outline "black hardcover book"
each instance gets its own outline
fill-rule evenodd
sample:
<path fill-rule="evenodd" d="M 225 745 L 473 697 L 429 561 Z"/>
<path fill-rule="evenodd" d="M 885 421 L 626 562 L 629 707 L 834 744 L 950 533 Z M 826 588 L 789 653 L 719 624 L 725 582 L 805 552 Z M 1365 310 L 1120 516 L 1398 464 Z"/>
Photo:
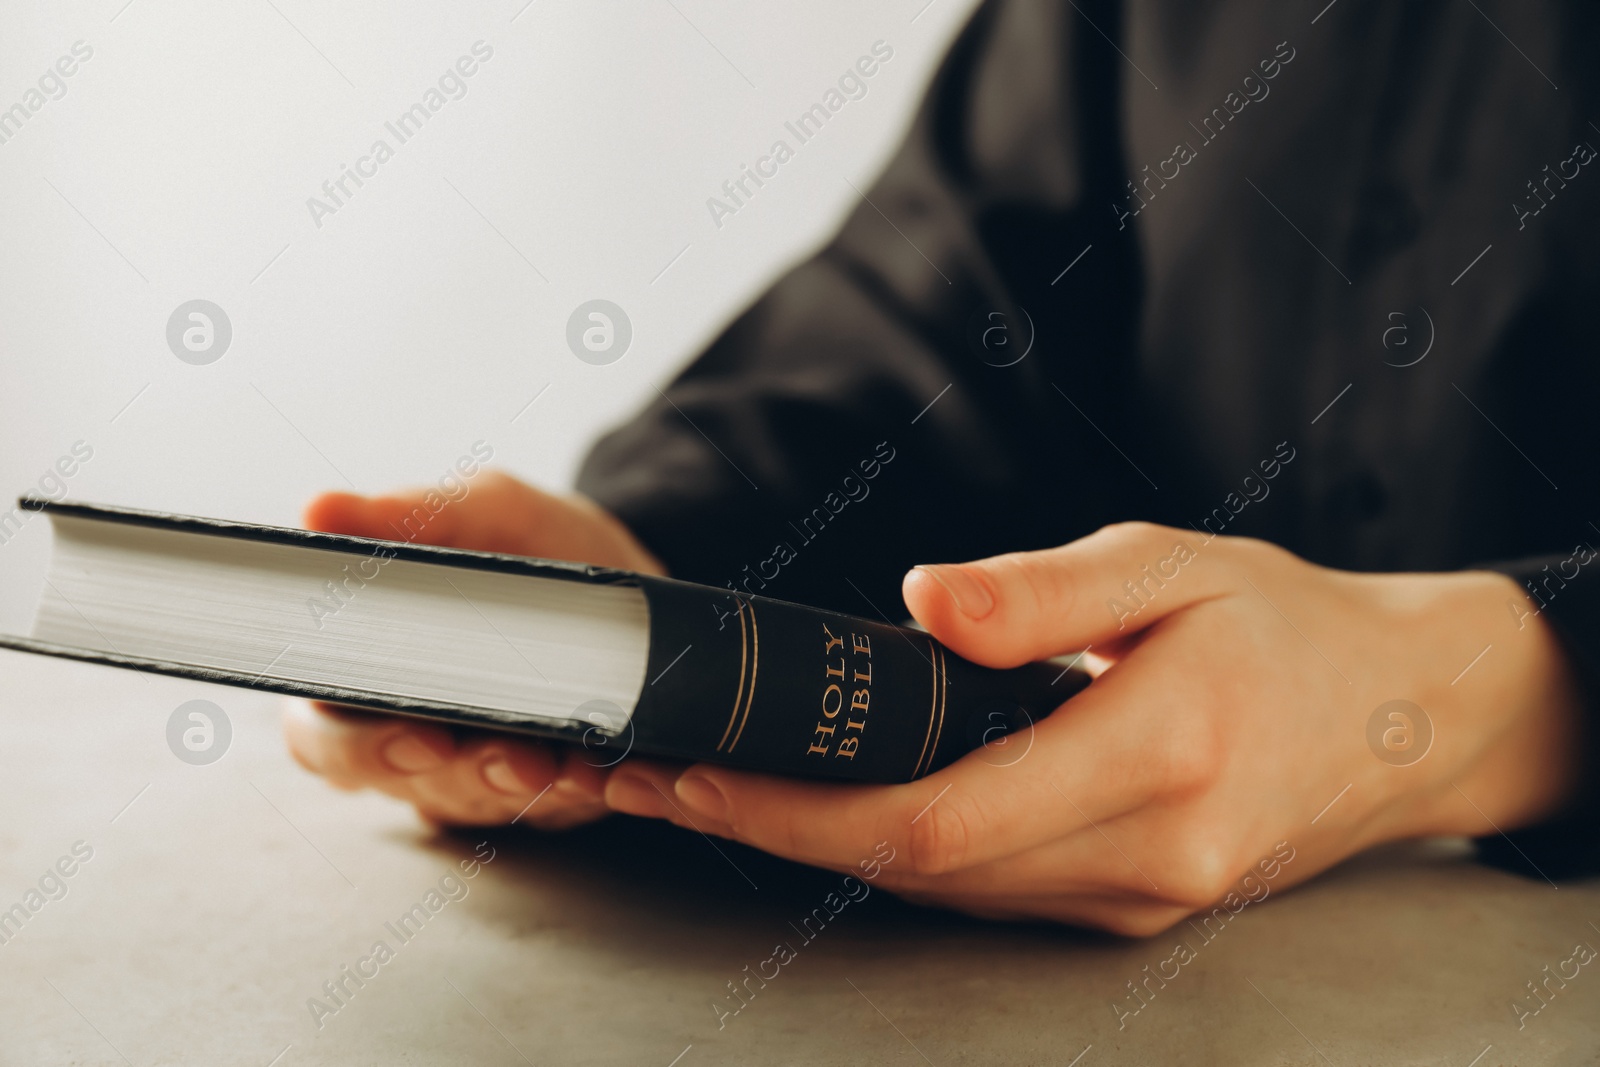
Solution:
<path fill-rule="evenodd" d="M 1048 714 L 1088 682 L 1083 671 L 1052 661 L 1002 671 L 960 659 L 925 632 L 774 599 L 604 567 L 26 497 L 19 506 L 51 517 L 55 545 L 31 637 L 0 636 L 0 646 L 584 744 L 602 766 L 632 753 L 727 764 L 776 773 L 887 782 L 912 781 Z"/>

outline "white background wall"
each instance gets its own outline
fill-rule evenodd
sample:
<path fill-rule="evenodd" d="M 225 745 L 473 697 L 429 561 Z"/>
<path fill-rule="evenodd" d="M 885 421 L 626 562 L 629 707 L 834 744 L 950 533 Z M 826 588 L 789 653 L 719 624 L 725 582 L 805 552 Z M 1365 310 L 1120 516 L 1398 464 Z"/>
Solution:
<path fill-rule="evenodd" d="M 94 454 L 68 481 L 69 498 L 293 525 L 309 495 L 350 482 L 363 493 L 432 481 L 476 439 L 491 442 L 498 465 L 543 485 L 566 486 L 594 436 L 638 407 L 784 267 L 828 236 L 893 149 L 936 62 L 972 8 L 973 0 L 820 1 L 784 6 L 717 0 L 518 0 L 467 3 L 153 0 L 36 3 L 0 0 L 0 110 L 17 103 L 78 40 L 94 53 L 0 150 L 0 491 L 9 502 L 82 440 Z M 736 216 L 715 227 L 705 200 L 780 137 L 798 144 L 784 129 L 880 38 L 895 56 Z M 0 547 L 0 630 L 26 631 L 48 548 L 42 520 Z M 609 367 L 580 363 L 564 343 L 568 314 L 593 297 L 622 305 L 635 328 L 631 350 Z M 166 346 L 166 320 L 181 302 L 210 299 L 229 315 L 235 335 L 225 356 L 207 367 L 184 364 Z M 384 129 L 480 39 L 494 54 L 414 139 L 402 145 Z M 396 153 L 343 207 L 316 227 L 306 201 L 382 136 Z"/>

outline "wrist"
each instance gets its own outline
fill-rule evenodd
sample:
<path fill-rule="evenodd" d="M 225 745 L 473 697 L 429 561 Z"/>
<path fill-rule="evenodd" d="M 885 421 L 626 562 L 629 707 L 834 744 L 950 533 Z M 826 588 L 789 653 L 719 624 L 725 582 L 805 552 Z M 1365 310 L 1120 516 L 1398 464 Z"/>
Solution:
<path fill-rule="evenodd" d="M 1513 580 L 1496 572 L 1474 571 L 1437 576 L 1442 583 L 1413 632 L 1424 653 L 1416 659 L 1428 676 L 1421 686 L 1429 701 L 1440 759 L 1431 769 L 1433 801 L 1426 817 L 1431 832 L 1476 836 L 1526 827 L 1557 815 L 1576 800 L 1582 779 L 1582 696 L 1576 669 L 1562 640 L 1546 619 L 1519 608 L 1527 599 Z"/>

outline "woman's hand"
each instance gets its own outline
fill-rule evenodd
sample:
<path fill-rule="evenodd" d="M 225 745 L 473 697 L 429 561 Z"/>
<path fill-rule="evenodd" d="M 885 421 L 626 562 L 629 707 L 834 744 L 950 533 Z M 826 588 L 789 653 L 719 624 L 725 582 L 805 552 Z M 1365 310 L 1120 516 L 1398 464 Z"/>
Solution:
<path fill-rule="evenodd" d="M 980 663 L 1003 668 L 1092 646 L 1105 665 L 1093 685 L 1001 750 L 982 750 L 919 782 L 897 786 L 841 785 L 776 778 L 701 764 L 684 772 L 624 763 L 607 782 L 606 800 L 617 809 L 687 824 L 807 863 L 845 871 L 889 841 L 901 858 L 884 866 L 878 883 L 910 899 L 995 918 L 1046 918 L 1143 935 L 1224 900 L 1246 874 L 1282 889 L 1379 842 L 1432 834 L 1478 835 L 1528 824 L 1558 810 L 1575 788 L 1576 685 L 1562 649 L 1544 622 L 1516 608 L 1527 601 L 1513 580 L 1491 573 L 1366 575 L 1323 569 L 1264 542 L 1124 523 L 1056 549 L 912 570 L 904 581 L 905 600 L 919 621 L 950 648 Z M 1431 749 L 1407 766 L 1369 746 L 1369 721 L 1380 706 L 1397 699 L 1419 704 L 1432 723 Z"/>
<path fill-rule="evenodd" d="M 602 797 L 607 770 L 589 752 L 491 732 L 454 728 L 387 715 L 367 714 L 323 704 L 295 701 L 284 721 L 289 748 L 301 764 L 347 790 L 371 787 L 413 803 L 424 818 L 447 824 L 499 824 L 515 820 L 548 829 L 565 828 L 607 814 Z M 615 518 L 584 498 L 549 495 L 497 472 L 485 472 L 467 482 L 466 493 L 432 511 L 425 502 L 430 490 L 370 499 L 342 493 L 323 494 L 308 506 L 304 522 L 311 529 L 368 537 L 588 562 L 659 574 L 664 568 Z"/>

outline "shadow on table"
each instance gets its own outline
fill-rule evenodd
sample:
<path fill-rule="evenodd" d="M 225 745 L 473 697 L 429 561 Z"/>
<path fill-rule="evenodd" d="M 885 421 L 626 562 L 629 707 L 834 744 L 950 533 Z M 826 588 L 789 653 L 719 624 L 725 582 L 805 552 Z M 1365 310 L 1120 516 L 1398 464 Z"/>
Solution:
<path fill-rule="evenodd" d="M 615 816 L 573 832 L 547 833 L 511 828 L 445 831 L 419 843 L 454 859 L 469 858 L 480 841 L 496 849 L 494 890 L 480 905 L 481 913 L 521 934 L 551 923 L 584 928 L 585 934 L 627 951 L 672 950 L 678 938 L 692 939 L 701 953 L 721 940 L 745 950 L 784 937 L 795 942 L 827 926 L 849 924 L 851 940 L 885 943 L 973 937 L 1053 944 L 1057 947 L 1122 945 L 1123 939 L 1053 924 L 998 924 L 910 904 L 858 878 L 845 892 L 845 875 L 784 860 L 734 842 L 708 837 L 654 820 Z"/>

